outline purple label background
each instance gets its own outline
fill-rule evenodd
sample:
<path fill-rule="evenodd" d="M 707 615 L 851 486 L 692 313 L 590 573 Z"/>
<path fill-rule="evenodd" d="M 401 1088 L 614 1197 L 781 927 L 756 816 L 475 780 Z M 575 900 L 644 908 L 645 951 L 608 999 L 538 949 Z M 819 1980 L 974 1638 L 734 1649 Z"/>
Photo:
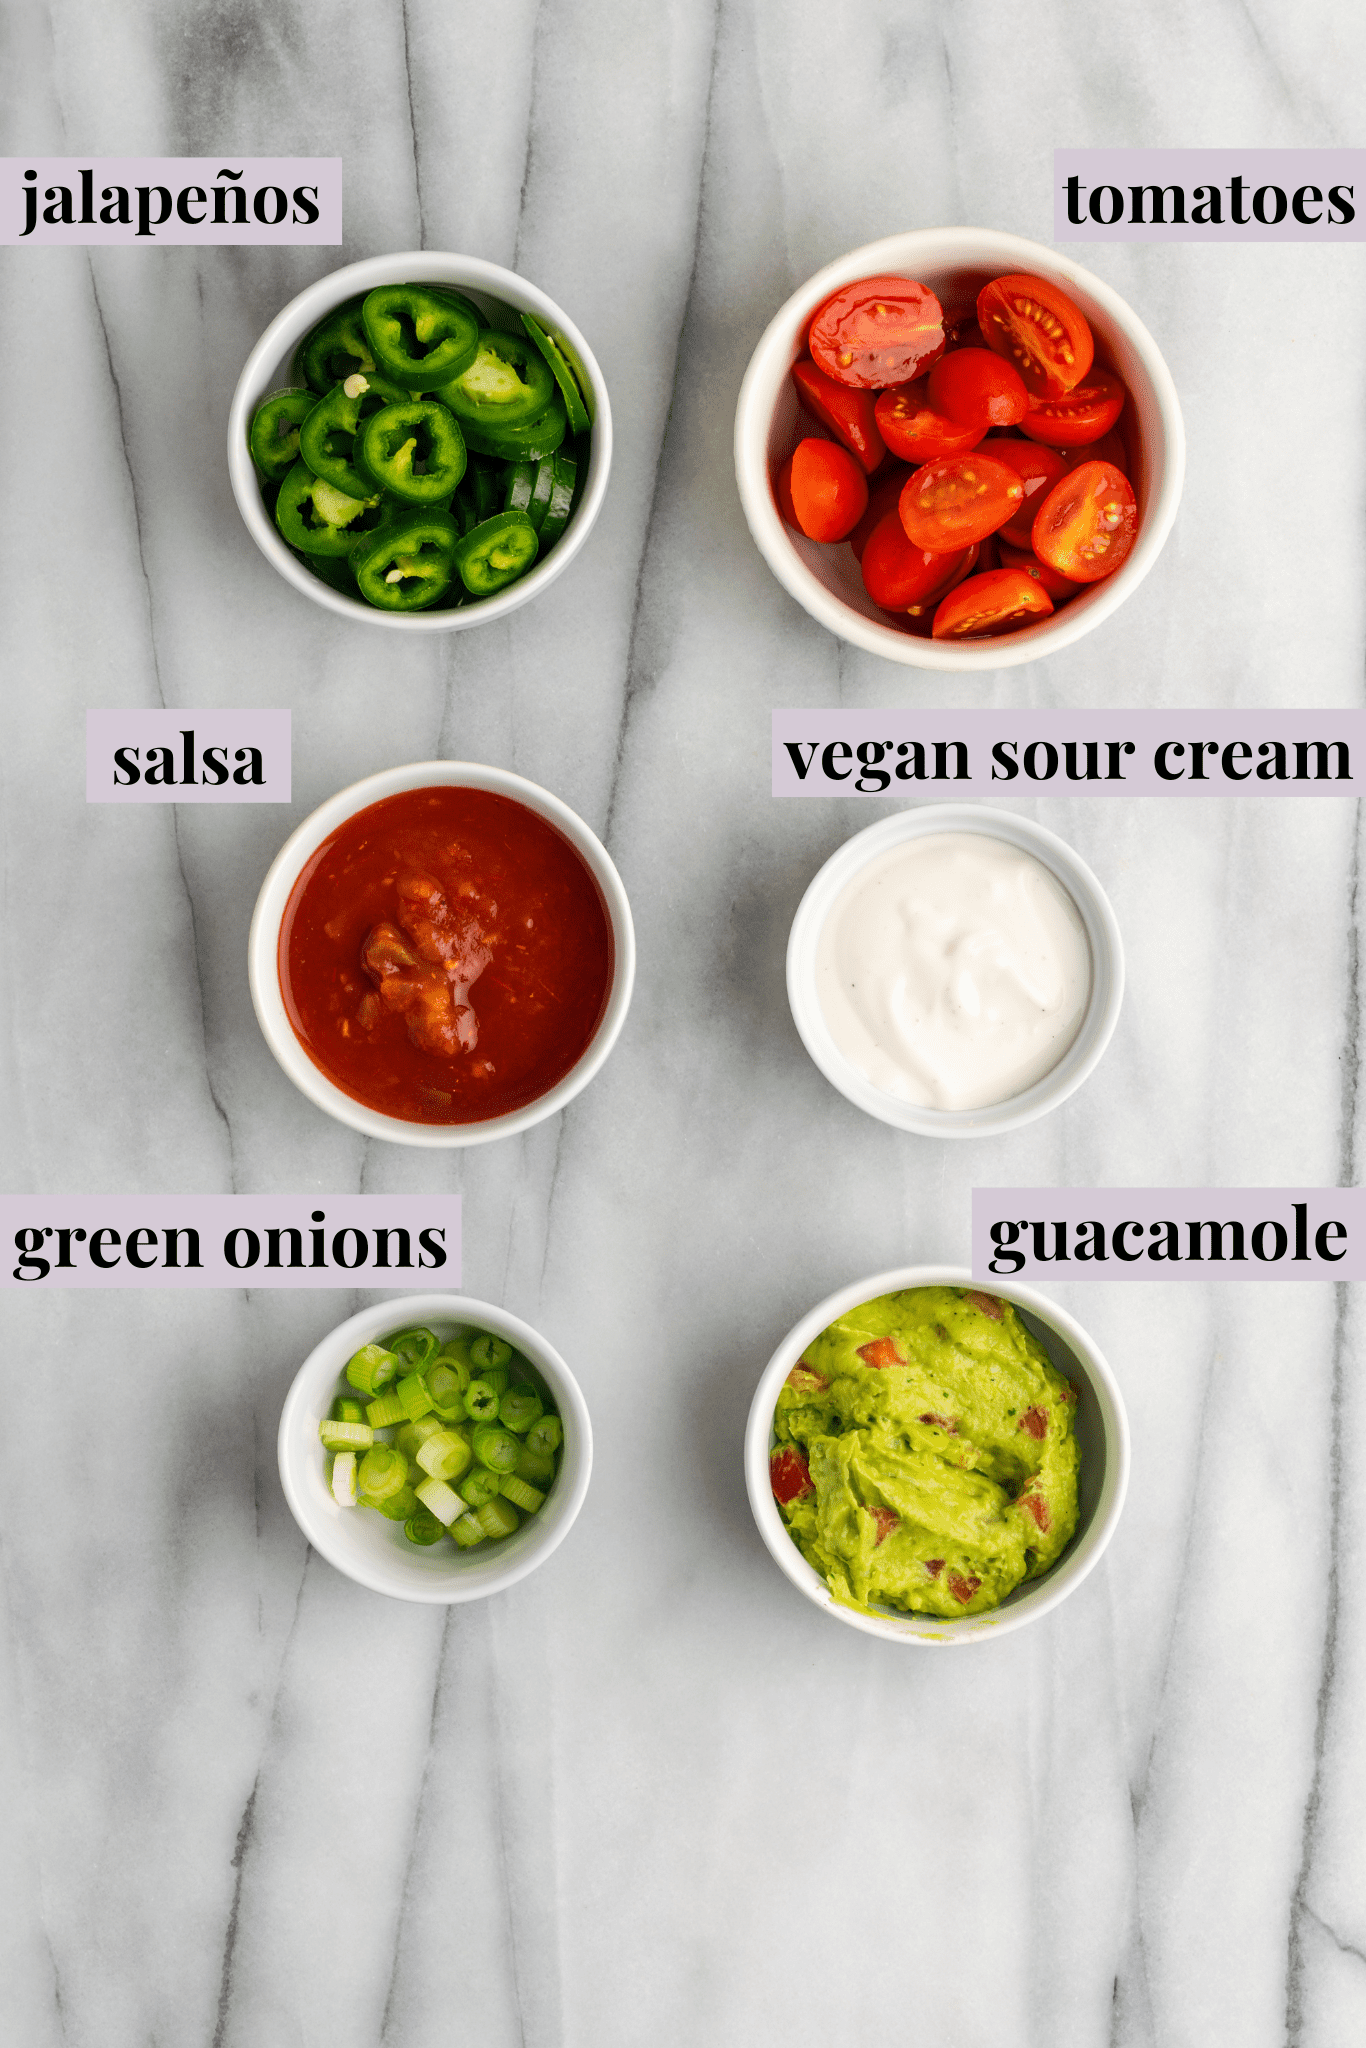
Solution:
<path fill-rule="evenodd" d="M 1102 796 L 1357 796 L 1366 770 L 1366 711 L 1134 711 L 1089 713 L 1075 710 L 779 710 L 772 715 L 772 794 L 776 797 L 896 797 L 949 800 L 959 796 L 1017 798 L 1049 792 Z M 1278 741 L 1286 747 L 1293 774 L 1296 743 L 1344 741 L 1349 751 L 1350 780 L 1258 781 L 1258 744 Z M 916 740 L 928 749 L 932 766 L 934 742 L 962 741 L 967 747 L 971 780 L 896 780 L 895 745 Z M 855 787 L 860 772 L 856 760 L 840 764 L 853 770 L 846 781 L 830 780 L 822 771 L 820 748 L 841 741 L 853 748 L 866 741 L 892 742 L 894 752 L 880 763 L 894 777 L 885 789 Z M 1013 779 L 993 778 L 992 748 L 999 742 L 1011 743 L 1018 762 L 1032 742 L 1050 742 L 1059 753 L 1059 767 L 1051 780 L 1033 780 L 1022 769 Z M 1085 742 L 1096 741 L 1101 776 L 1109 764 L 1106 742 L 1133 742 L 1136 752 L 1120 757 L 1124 781 L 1069 780 L 1062 749 L 1069 740 L 1079 745 L 1078 764 L 1085 767 Z M 1190 780 L 1190 745 L 1195 741 L 1250 745 L 1252 758 L 1231 757 L 1234 766 L 1254 771 L 1245 780 L 1229 779 L 1214 756 L 1204 756 L 1205 781 Z M 1187 753 L 1166 755 L 1167 766 L 1186 769 L 1180 780 L 1166 781 L 1155 771 L 1154 760 L 1163 742 L 1182 743 Z M 819 747 L 804 780 L 798 775 L 786 743 Z"/>
<path fill-rule="evenodd" d="M 997 1277 L 1033 1281 L 1348 1281 L 1366 1278 L 1366 1216 L 1361 1189 L 1243 1188 L 1239 1189 L 979 1188 L 972 1192 L 972 1273 L 985 1286 Z M 1105 1227 L 1108 1257 L 1104 1260 L 1036 1260 L 1032 1230 L 1019 1235 L 1012 1250 L 1026 1253 L 1024 1264 L 1008 1270 L 989 1233 L 996 1222 L 1043 1221 L 1045 1250 L 1054 1249 L 1054 1221 L 1066 1221 L 1068 1253 L 1073 1250 L 1076 1226 L 1094 1219 Z M 1208 1233 L 1201 1237 L 1206 1256 L 1198 1263 L 1189 1259 L 1188 1221 L 1240 1222 L 1244 1228 L 1244 1260 L 1236 1263 L 1227 1254 L 1222 1262 L 1208 1257 Z M 1279 1260 L 1257 1258 L 1250 1243 L 1253 1228 L 1263 1222 L 1279 1222 L 1287 1233 L 1288 1249 Z M 1149 1226 L 1165 1219 L 1178 1224 L 1181 1261 L 1148 1258 Z M 1128 1262 L 1114 1254 L 1110 1236 L 1115 1227 L 1130 1220 L 1142 1224 L 1142 1240 L 1132 1231 L 1123 1239 L 1127 1249 L 1141 1256 Z M 1317 1255 L 1314 1242 L 1319 1226 L 1331 1220 L 1345 1226 L 1347 1237 L 1328 1236 L 1328 1249 L 1342 1256 L 1331 1262 Z M 1295 1203 L 1304 1203 L 1308 1259 L 1296 1259 Z M 1274 1249 L 1274 1232 L 1263 1237 L 1264 1249 Z"/>
<path fill-rule="evenodd" d="M 271 803 L 291 801 L 291 713 L 287 710 L 169 710 L 140 708 L 124 710 L 94 709 L 87 711 L 86 798 L 91 803 Z M 183 772 L 185 744 L 181 734 L 193 731 L 195 771 L 202 776 L 205 749 L 224 747 L 229 779 L 221 785 L 206 783 L 149 786 L 144 779 L 130 786 L 116 781 L 115 749 L 138 748 L 138 767 L 145 768 L 148 747 L 169 747 L 177 776 Z M 238 748 L 255 747 L 262 753 L 263 784 L 238 785 L 231 778 L 239 764 L 234 757 Z"/>
<path fill-rule="evenodd" d="M 461 1284 L 461 1208 L 459 1195 L 118 1195 L 107 1196 L 0 1195 L 0 1229 L 5 1249 L 0 1285 L 12 1288 L 340 1288 L 385 1291 Z M 164 1257 L 164 1232 L 188 1227 L 198 1230 L 202 1269 L 156 1267 L 139 1271 L 108 1238 L 100 1246 L 106 1257 L 118 1256 L 119 1264 L 103 1271 L 89 1257 L 90 1235 L 97 1230 L 115 1230 L 125 1244 L 131 1232 L 146 1229 L 157 1232 L 157 1245 L 139 1244 L 140 1255 Z M 83 1227 L 87 1240 L 71 1243 L 72 1271 L 57 1268 L 58 1245 L 54 1234 L 35 1249 L 53 1266 L 45 1277 L 16 1278 L 20 1258 L 19 1231 Z M 313 1257 L 312 1231 L 323 1228 L 326 1267 L 266 1268 L 268 1228 L 301 1230 L 305 1260 Z M 235 1268 L 224 1255 L 225 1238 L 236 1229 L 256 1231 L 261 1249 L 255 1266 Z M 363 1266 L 343 1266 L 334 1259 L 333 1236 L 342 1229 L 365 1232 L 369 1254 Z M 396 1266 L 399 1244 L 391 1241 L 388 1267 L 376 1266 L 374 1232 L 381 1227 L 409 1232 L 411 1265 Z M 434 1241 L 446 1252 L 445 1264 L 437 1266 L 419 1244 L 420 1231 L 445 1232 Z M 348 1259 L 356 1256 L 354 1237 L 343 1248 Z M 313 1211 L 323 1211 L 324 1225 L 312 1222 Z"/>
<path fill-rule="evenodd" d="M 220 155 L 202 158 L 0 157 L 0 246 L 133 246 L 279 244 L 338 246 L 342 243 L 342 158 L 256 158 Z M 139 235 L 137 187 L 166 187 L 171 195 L 171 215 L 147 236 Z M 248 221 L 241 225 L 213 225 L 214 185 L 237 186 L 246 193 Z M 260 222 L 251 210 L 254 192 L 269 185 L 283 189 L 290 202 L 284 219 L 274 226 Z M 99 223 L 103 188 L 117 186 L 127 190 L 132 221 L 127 225 Z M 47 224 L 42 218 L 47 188 L 65 186 L 72 192 L 74 224 Z M 207 194 L 206 202 L 186 202 L 197 211 L 202 207 L 208 218 L 196 224 L 183 220 L 175 204 L 182 189 L 198 186 Z M 296 187 L 317 187 L 311 201 L 320 211 L 314 223 L 295 222 L 293 193 Z M 31 234 L 25 234 L 27 170 L 36 170 L 37 222 Z M 81 225 L 83 169 L 92 172 L 94 224 Z M 235 181 L 218 178 L 224 168 L 243 174 Z"/>
<path fill-rule="evenodd" d="M 1359 242 L 1366 239 L 1366 150 L 1354 149 L 1054 149 L 1054 239 L 1058 241 Z M 1129 224 L 1130 185 L 1183 186 L 1187 202 L 1186 224 Z M 1305 210 L 1322 211 L 1323 218 L 1314 225 L 1297 222 L 1289 203 L 1285 221 L 1266 225 L 1252 217 L 1252 196 L 1260 186 L 1279 186 L 1291 203 L 1298 188 L 1317 185 L 1323 197 L 1320 205 L 1306 199 Z M 1125 218 L 1111 225 L 1087 219 L 1080 226 L 1068 220 L 1066 180 L 1076 174 L 1082 181 L 1080 211 L 1085 211 L 1090 188 L 1111 184 L 1123 193 Z M 1195 186 L 1220 186 L 1224 218 L 1222 224 L 1196 225 L 1188 220 Z M 1352 222 L 1329 224 L 1328 192 L 1333 185 L 1357 188 L 1349 197 L 1357 212 Z M 1243 210 L 1249 217 L 1246 226 L 1232 222 L 1229 183 L 1235 174 L 1244 180 Z M 1145 215 L 1152 211 L 1150 195 L 1144 201 Z"/>

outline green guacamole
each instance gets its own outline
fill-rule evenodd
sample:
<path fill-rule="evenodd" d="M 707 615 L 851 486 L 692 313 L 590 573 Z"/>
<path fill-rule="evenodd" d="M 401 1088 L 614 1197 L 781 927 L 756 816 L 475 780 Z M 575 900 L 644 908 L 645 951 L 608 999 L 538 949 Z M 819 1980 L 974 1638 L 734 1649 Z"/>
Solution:
<path fill-rule="evenodd" d="M 938 1287 L 907 1290 L 864 1303 L 823 1331 L 790 1374 L 777 1399 L 771 1471 L 774 1492 L 794 1542 L 840 1600 L 863 1609 L 880 1606 L 951 1618 L 992 1610 L 1018 1585 L 1041 1574 L 1057 1560 L 1077 1526 L 1079 1450 L 1075 1434 L 1076 1394 L 1010 1305 L 978 1291 Z"/>

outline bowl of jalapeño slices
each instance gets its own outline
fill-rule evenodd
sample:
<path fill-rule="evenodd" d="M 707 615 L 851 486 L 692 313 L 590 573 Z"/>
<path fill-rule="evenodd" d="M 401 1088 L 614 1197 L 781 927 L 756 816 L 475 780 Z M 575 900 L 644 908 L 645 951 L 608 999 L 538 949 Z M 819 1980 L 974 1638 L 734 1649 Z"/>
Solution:
<path fill-rule="evenodd" d="M 334 612 L 409 631 L 458 630 L 505 615 L 554 582 L 584 544 L 602 502 L 611 461 L 611 409 L 601 372 L 584 337 L 552 299 L 513 273 L 477 258 L 413 251 L 354 263 L 305 289 L 275 317 L 252 350 L 237 386 L 229 419 L 228 458 L 234 497 L 254 542 L 286 581 Z"/>

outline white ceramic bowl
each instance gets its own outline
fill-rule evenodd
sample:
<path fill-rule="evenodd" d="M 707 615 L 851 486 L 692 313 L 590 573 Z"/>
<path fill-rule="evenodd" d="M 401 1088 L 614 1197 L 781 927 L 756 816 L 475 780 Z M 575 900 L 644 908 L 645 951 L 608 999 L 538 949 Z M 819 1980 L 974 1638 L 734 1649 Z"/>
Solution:
<path fill-rule="evenodd" d="M 813 618 L 847 641 L 867 651 L 916 667 L 955 670 L 996 669 L 1041 658 L 1071 643 L 1098 625 L 1123 602 L 1152 567 L 1175 517 L 1184 475 L 1186 441 L 1176 389 L 1156 344 L 1133 310 L 1103 281 L 1064 254 L 1020 237 L 977 228 L 941 228 L 894 235 L 841 256 L 805 283 L 773 317 L 751 359 L 742 384 L 735 422 L 734 453 L 740 496 L 752 536 L 779 581 Z M 892 625 L 864 590 L 859 565 L 848 546 L 813 543 L 786 526 L 776 507 L 771 479 L 804 435 L 817 431 L 799 408 L 789 371 L 802 352 L 808 319 L 825 298 L 846 283 L 880 273 L 909 276 L 930 287 L 953 317 L 969 312 L 982 286 L 996 276 L 1021 272 L 1043 276 L 1068 292 L 1084 313 L 1096 337 L 1097 357 L 1115 368 L 1131 394 L 1130 437 L 1138 456 L 1134 485 L 1140 509 L 1139 535 L 1123 567 L 1035 626 L 984 640 L 951 642 L 917 637 Z"/>
<path fill-rule="evenodd" d="M 564 572 L 586 541 L 605 496 L 612 455 L 611 409 L 601 369 L 579 330 L 545 293 L 510 271 L 478 258 L 433 251 L 415 251 L 366 259 L 333 272 L 305 289 L 277 314 L 251 351 L 237 384 L 229 413 L 227 450 L 230 479 L 240 513 L 254 541 L 279 574 L 301 592 L 338 615 L 409 633 L 457 631 L 488 624 L 531 600 Z M 303 566 L 286 545 L 262 499 L 259 480 L 248 450 L 248 432 L 253 414 L 264 396 L 291 383 L 291 364 L 297 344 L 333 308 L 380 285 L 411 282 L 452 285 L 470 296 L 495 326 L 515 325 L 498 308 L 530 313 L 564 341 L 583 384 L 592 421 L 591 455 L 583 496 L 563 536 L 543 562 L 492 598 L 450 610 L 390 613 L 336 591 Z"/>
<path fill-rule="evenodd" d="M 1101 1352 L 1073 1319 L 1032 1288 L 993 1279 L 988 1292 L 1012 1303 L 1055 1364 L 1079 1389 L 1076 1426 L 1081 1455 L 1078 1528 L 1058 1561 L 1041 1577 L 1018 1588 L 994 1612 L 955 1620 L 905 1614 L 889 1609 L 865 1613 L 835 1602 L 827 1585 L 794 1544 L 773 1497 L 768 1471 L 778 1390 L 809 1344 L 833 1321 L 863 1303 L 890 1292 L 929 1286 L 974 1287 L 969 1269 L 946 1266 L 904 1267 L 850 1283 L 811 1310 L 781 1343 L 762 1374 L 750 1409 L 745 1440 L 745 1477 L 752 1511 L 765 1544 L 787 1578 L 827 1615 L 866 1633 L 901 1643 L 960 1644 L 996 1639 L 1048 1613 L 1081 1583 L 1101 1557 L 1118 1521 L 1127 1489 L 1130 1453 L 1128 1423 L 1118 1385 Z"/>
<path fill-rule="evenodd" d="M 257 1018 L 272 1054 L 295 1085 L 322 1110 L 369 1136 L 420 1147 L 464 1147 L 517 1134 L 561 1109 L 585 1087 L 608 1057 L 627 1015 L 634 981 L 635 943 L 629 901 L 613 861 L 592 830 L 559 798 L 530 781 L 496 767 L 437 760 L 384 770 L 348 787 L 325 802 L 290 835 L 273 862 L 261 886 L 250 927 L 248 953 L 249 986 Z M 369 1108 L 336 1086 L 312 1061 L 291 1026 L 279 983 L 278 952 L 281 922 L 297 877 L 321 843 L 357 812 L 403 791 L 449 785 L 492 791 L 524 805 L 554 826 L 579 854 L 597 885 L 612 930 L 612 979 L 596 1033 L 576 1064 L 548 1092 L 517 1110 L 479 1122 L 444 1125 L 409 1122 Z"/>
<path fill-rule="evenodd" d="M 822 866 L 804 894 L 792 923 L 787 952 L 787 991 L 793 1019 L 810 1056 L 832 1084 L 859 1108 L 893 1126 L 937 1138 L 967 1138 L 1000 1135 L 1052 1111 L 1079 1087 L 1100 1060 L 1116 1025 L 1124 989 L 1123 948 L 1115 914 L 1095 875 L 1063 840 L 1028 818 L 985 805 L 921 805 L 882 820 L 849 838 Z M 1004 841 L 1039 860 L 1068 892 L 1084 924 L 1091 955 L 1091 995 L 1074 1041 L 1057 1065 L 1029 1089 L 1003 1102 L 969 1110 L 945 1110 L 908 1103 L 876 1086 L 847 1059 L 831 1036 L 820 1001 L 815 973 L 820 932 L 838 896 L 854 875 L 891 847 L 912 839 L 951 832 L 979 834 Z"/>
<path fill-rule="evenodd" d="M 586 1495 L 592 1464 L 592 1431 L 586 1403 L 572 1372 L 542 1336 L 503 1309 L 462 1295 L 431 1293 L 381 1301 L 355 1314 L 321 1341 L 301 1366 L 286 1397 L 278 1431 L 278 1462 L 283 1489 L 292 1514 L 310 1544 L 341 1572 L 372 1590 L 400 1598 L 433 1603 L 460 1603 L 505 1590 L 542 1563 L 568 1534 Z M 347 1361 L 365 1344 L 413 1323 L 427 1325 L 445 1339 L 468 1327 L 493 1332 L 520 1350 L 544 1382 L 565 1429 L 559 1468 L 542 1507 L 508 1538 L 460 1552 L 445 1540 L 427 1549 L 409 1544 L 400 1525 L 365 1507 L 343 1508 L 332 1497 L 318 1425 L 329 1412 Z"/>

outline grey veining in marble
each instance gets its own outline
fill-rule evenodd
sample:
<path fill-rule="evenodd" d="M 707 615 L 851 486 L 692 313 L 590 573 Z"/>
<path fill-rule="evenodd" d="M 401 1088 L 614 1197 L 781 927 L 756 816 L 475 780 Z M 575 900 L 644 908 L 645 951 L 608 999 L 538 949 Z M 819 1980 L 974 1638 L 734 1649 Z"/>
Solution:
<path fill-rule="evenodd" d="M 501 1599 L 446 1615 L 369 1596 L 306 1551 L 279 1494 L 273 1432 L 291 1374 L 351 1294 L 6 1294 L 0 1475 L 0 2035 L 23 2048 L 641 2048 L 846 2048 L 1337 2048 L 1366 2039 L 1366 1407 L 1357 1298 L 1323 1285 L 1058 1287 L 1120 1374 L 1135 1435 L 1131 1503 L 1104 1566 L 1046 1623 L 966 1655 L 901 1652 L 831 1625 L 784 1585 L 751 1528 L 738 1451 L 752 1384 L 781 1333 L 829 1288 L 910 1257 L 965 1259 L 972 1184 L 1333 1184 L 1359 1175 L 1359 821 L 1350 803 L 1036 802 L 1109 889 L 1128 945 L 1129 995 L 1108 1058 L 1060 1113 L 999 1142 L 940 1147 L 874 1125 L 829 1089 L 800 1049 L 782 989 L 786 928 L 811 872 L 867 812 L 767 797 L 768 714 L 775 704 L 1359 705 L 1362 691 L 1366 309 L 1360 248 L 1113 245 L 1078 252 L 1140 310 L 1174 371 L 1191 443 L 1184 505 L 1162 561 L 1118 617 L 1048 663 L 962 679 L 923 678 L 843 648 L 790 603 L 749 543 L 730 474 L 731 417 L 744 362 L 776 305 L 826 259 L 885 232 L 961 220 L 1049 238 L 1054 144 L 1347 144 L 1361 141 L 1366 15 L 1343 0 L 1112 9 L 864 0 L 402 0 L 8 1 L 0 78 L 4 152 L 343 154 L 346 249 L 3 251 L 4 1000 L 5 1178 L 15 1190 L 460 1189 L 468 1284 L 541 1327 L 578 1372 L 596 1419 L 597 1469 L 581 1522 L 547 1566 Z M 255 889 L 291 821 L 373 768 L 439 753 L 498 762 L 553 787 L 606 837 L 633 898 L 641 953 L 635 1008 L 609 1066 L 560 1120 L 460 1159 L 372 1145 L 315 1113 L 278 1071 L 253 1024 L 243 962 Z M 585 554 L 542 601 L 487 631 L 398 644 L 313 609 L 269 571 L 235 515 L 221 450 L 237 370 L 278 305 L 340 260 L 423 243 L 516 266 L 567 306 L 600 356 L 613 396 L 618 452 L 607 507 Z M 86 706 L 265 704 L 294 713 L 293 807 L 86 808 Z"/>

